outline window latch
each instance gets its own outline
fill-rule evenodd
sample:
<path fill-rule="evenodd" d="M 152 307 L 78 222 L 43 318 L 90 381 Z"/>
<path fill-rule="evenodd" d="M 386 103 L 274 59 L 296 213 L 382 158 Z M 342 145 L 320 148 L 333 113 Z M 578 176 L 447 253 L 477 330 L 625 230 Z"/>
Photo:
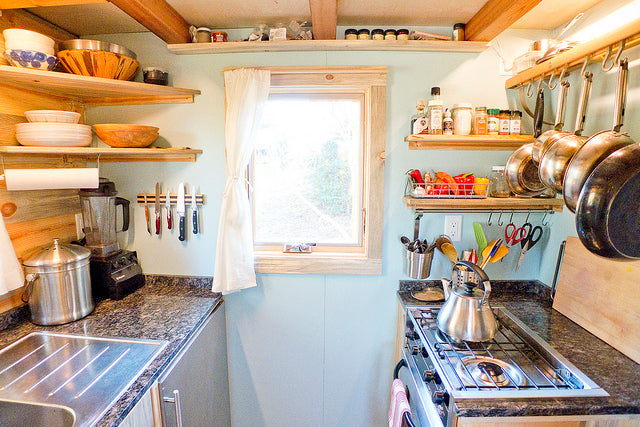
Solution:
<path fill-rule="evenodd" d="M 297 244 L 285 244 L 283 250 L 284 253 L 311 253 L 312 251 L 312 247 L 317 245 L 315 244 L 317 243 L 301 243 Z"/>

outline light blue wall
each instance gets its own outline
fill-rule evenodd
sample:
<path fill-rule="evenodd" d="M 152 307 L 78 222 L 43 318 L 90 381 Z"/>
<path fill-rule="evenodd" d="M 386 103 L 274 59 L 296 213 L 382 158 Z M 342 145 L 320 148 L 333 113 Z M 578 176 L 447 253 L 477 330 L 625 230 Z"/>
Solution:
<path fill-rule="evenodd" d="M 409 151 L 404 141 L 416 100 L 427 98 L 430 86 L 440 86 L 445 105 L 463 102 L 502 108 L 515 107 L 516 92 L 504 90 L 505 76 L 499 76 L 498 56 L 490 49 L 480 54 L 376 52 L 342 52 L 272 53 L 176 56 L 168 52 L 161 41 L 148 33 L 101 37 L 125 45 L 136 52 L 143 66 L 161 66 L 170 72 L 171 85 L 199 89 L 203 92 L 192 104 L 110 107 L 92 108 L 87 115 L 88 123 L 135 123 L 159 126 L 162 142 L 172 146 L 188 146 L 205 150 L 196 163 L 130 163 L 101 165 L 101 175 L 114 179 L 121 196 L 134 200 L 137 193 L 152 192 L 156 181 L 175 192 L 179 181 L 197 185 L 208 201 L 202 210 L 202 234 L 179 243 L 175 234 L 164 233 L 160 239 L 146 234 L 143 209 L 134 206 L 132 230 L 123 239 L 129 247 L 138 250 L 145 273 L 212 276 L 220 204 L 224 181 L 224 92 L 222 70 L 226 66 L 381 65 L 388 66 L 383 274 L 379 276 L 352 276 L 260 274 L 258 287 L 227 296 L 228 340 L 232 414 L 235 426 L 327 425 L 380 426 L 385 424 L 394 355 L 397 308 L 395 293 L 403 276 L 400 237 L 413 233 L 413 214 L 401 203 L 406 171 L 411 168 L 444 170 L 455 174 L 468 171 L 487 175 L 492 165 L 505 164 L 510 152 L 440 151 Z M 515 251 L 503 262 L 486 267 L 491 278 L 540 279 L 550 284 L 559 244 L 567 234 L 574 234 L 573 215 L 565 213 L 551 218 L 552 227 L 543 240 L 528 256 L 520 272 L 514 274 Z M 605 116 L 604 122 L 588 119 L 588 131 L 610 126 L 608 111 L 613 76 L 603 81 L 597 76 L 590 113 Z M 499 38 L 501 52 L 509 61 L 526 50 L 530 40 L 549 36 L 549 32 L 511 31 Z M 444 214 L 428 214 L 422 220 L 421 237 L 431 240 L 443 232 Z M 465 214 L 463 220 L 463 238 L 457 250 L 475 247 L 472 221 L 487 222 L 486 214 Z M 452 264 L 437 253 L 432 266 L 432 278 L 448 277 Z M 634 75 L 629 94 L 638 106 L 638 78 Z M 632 112 L 627 126 L 638 136 L 638 113 Z M 491 238 L 500 236 L 503 229 L 487 228 Z M 531 132 L 530 120 L 524 120 L 523 127 Z M 522 223 L 524 215 L 518 214 L 514 219 Z M 540 221 L 541 215 L 533 214 L 534 222 Z"/>

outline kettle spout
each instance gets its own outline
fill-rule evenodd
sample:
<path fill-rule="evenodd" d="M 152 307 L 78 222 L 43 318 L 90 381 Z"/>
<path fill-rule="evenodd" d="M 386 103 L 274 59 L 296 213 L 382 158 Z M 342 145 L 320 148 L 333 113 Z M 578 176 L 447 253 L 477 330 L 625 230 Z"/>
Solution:
<path fill-rule="evenodd" d="M 442 279 L 441 279 L 443 290 L 445 299 L 446 301 L 449 297 L 451 292 L 452 285 L 452 281 L 448 279 L 444 278 Z"/>

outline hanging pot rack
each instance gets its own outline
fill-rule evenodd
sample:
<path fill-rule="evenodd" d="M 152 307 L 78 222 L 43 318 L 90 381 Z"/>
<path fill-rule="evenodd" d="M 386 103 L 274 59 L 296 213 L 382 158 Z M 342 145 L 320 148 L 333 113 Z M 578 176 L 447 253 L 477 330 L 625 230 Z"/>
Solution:
<path fill-rule="evenodd" d="M 546 61 L 521 72 L 506 81 L 505 86 L 508 89 L 520 87 L 531 87 L 535 81 L 540 82 L 547 78 L 554 81 L 554 76 L 562 74 L 556 82 L 567 76 L 570 71 L 580 67 L 584 70 L 589 62 L 603 60 L 603 68 L 605 72 L 612 68 L 620 58 L 622 51 L 640 44 L 640 17 L 611 31 L 586 42 L 580 44 L 565 52 L 561 53 Z M 613 61 L 609 64 L 611 57 Z"/>

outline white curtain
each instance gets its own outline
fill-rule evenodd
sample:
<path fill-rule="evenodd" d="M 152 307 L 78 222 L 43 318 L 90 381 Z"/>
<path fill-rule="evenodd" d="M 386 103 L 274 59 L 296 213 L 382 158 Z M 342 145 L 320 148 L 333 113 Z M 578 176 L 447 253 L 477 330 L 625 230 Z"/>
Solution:
<path fill-rule="evenodd" d="M 226 179 L 219 224 L 213 285 L 212 290 L 216 292 L 228 293 L 255 286 L 256 280 L 254 265 L 252 216 L 246 187 L 245 172 L 253 151 L 256 132 L 268 97 L 270 85 L 270 71 L 244 68 L 224 72 L 226 101 L 225 124 Z"/>

